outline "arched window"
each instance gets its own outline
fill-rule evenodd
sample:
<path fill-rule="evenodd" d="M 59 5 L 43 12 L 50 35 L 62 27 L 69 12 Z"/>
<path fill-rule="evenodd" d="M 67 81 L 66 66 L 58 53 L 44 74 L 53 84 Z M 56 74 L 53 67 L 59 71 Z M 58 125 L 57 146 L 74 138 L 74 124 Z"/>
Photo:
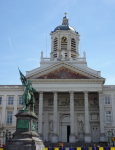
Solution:
<path fill-rule="evenodd" d="M 76 52 L 76 43 L 74 38 L 72 38 L 71 41 L 71 50 L 72 52 Z"/>
<path fill-rule="evenodd" d="M 58 47 L 58 40 L 55 36 L 54 43 L 54 51 L 57 51 Z"/>

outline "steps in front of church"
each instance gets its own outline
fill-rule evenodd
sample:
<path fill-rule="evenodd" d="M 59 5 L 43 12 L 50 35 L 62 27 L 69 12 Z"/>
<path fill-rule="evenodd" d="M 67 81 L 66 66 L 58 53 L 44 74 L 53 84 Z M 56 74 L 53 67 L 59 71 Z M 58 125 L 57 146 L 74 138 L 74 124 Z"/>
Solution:
<path fill-rule="evenodd" d="M 96 146 L 99 145 L 99 141 L 98 143 L 96 142 L 87 143 L 83 142 L 70 143 L 68 142 L 63 142 L 63 147 L 82 147 L 83 144 L 85 147 L 94 147 L 94 143 Z M 45 147 L 59 147 L 59 143 L 55 143 L 47 142 L 43 145 L 45 145 Z M 107 145 L 106 141 L 105 143 L 101 143 L 102 148 L 103 147 L 106 147 Z"/>

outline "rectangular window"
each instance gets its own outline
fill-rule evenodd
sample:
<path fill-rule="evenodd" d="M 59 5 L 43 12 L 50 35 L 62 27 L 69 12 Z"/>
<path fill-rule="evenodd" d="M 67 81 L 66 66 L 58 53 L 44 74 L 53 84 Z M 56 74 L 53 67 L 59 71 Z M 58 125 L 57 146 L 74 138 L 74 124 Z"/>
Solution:
<path fill-rule="evenodd" d="M 111 111 L 106 111 L 106 122 L 111 122 Z"/>
<path fill-rule="evenodd" d="M 12 112 L 7 112 L 7 124 L 11 124 L 12 122 Z"/>
<path fill-rule="evenodd" d="M 22 105 L 22 97 L 19 97 L 19 105 Z"/>
<path fill-rule="evenodd" d="M 0 97 L 0 106 L 2 103 L 2 97 Z"/>
<path fill-rule="evenodd" d="M 8 105 L 13 105 L 13 103 L 14 97 L 8 97 Z"/>
<path fill-rule="evenodd" d="M 2 121 L 1 118 L 2 120 L 1 112 L 0 110 L 0 122 Z"/>
<path fill-rule="evenodd" d="M 110 97 L 105 97 L 105 104 L 110 104 Z"/>

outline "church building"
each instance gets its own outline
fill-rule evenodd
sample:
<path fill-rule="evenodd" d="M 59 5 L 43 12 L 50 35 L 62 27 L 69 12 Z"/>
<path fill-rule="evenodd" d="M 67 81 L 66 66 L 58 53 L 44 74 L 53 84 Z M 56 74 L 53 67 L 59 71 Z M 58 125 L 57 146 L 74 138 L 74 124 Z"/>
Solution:
<path fill-rule="evenodd" d="M 55 143 L 60 141 L 74 143 L 79 141 L 90 142 L 107 142 L 107 134 L 109 130 L 115 133 L 115 114 L 114 116 L 115 108 L 115 85 L 104 85 L 105 81 L 105 78 L 101 77 L 101 72 L 92 69 L 87 66 L 86 56 L 86 52 L 84 51 L 84 56 L 80 57 L 79 51 L 79 47 L 80 35 L 74 28 L 69 25 L 69 20 L 66 14 L 64 18 L 63 16 L 62 24 L 58 26 L 50 33 L 51 37 L 51 49 L 50 58 L 46 58 L 43 56 L 43 52 L 41 52 L 41 56 L 40 67 L 37 68 L 30 71 L 26 71 L 26 78 L 32 81 L 32 86 L 38 91 L 34 94 L 35 98 L 35 113 L 38 117 L 38 121 L 36 130 L 38 133 L 41 139 Z M 22 105 L 23 85 L 0 85 L 0 137 L 2 144 L 4 144 L 6 135 L 7 133 L 9 136 L 15 132 L 16 128 L 16 118 L 14 115 L 23 107 Z"/>

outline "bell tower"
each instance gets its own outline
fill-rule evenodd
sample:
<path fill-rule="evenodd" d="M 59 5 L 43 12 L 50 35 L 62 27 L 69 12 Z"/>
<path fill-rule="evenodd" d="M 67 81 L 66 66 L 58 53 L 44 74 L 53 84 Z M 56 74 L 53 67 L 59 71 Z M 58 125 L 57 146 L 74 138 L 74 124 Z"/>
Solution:
<path fill-rule="evenodd" d="M 67 16 L 66 17 L 67 13 L 65 13 L 65 17 L 64 15 L 62 22 L 62 25 L 57 26 L 50 34 L 51 36 L 51 51 L 50 55 L 52 60 L 58 61 L 62 60 L 69 61 L 77 60 L 75 59 L 79 58 L 79 44 L 80 38 L 79 40 L 80 35 L 79 34 L 74 28 L 69 25 L 69 20 Z"/>

